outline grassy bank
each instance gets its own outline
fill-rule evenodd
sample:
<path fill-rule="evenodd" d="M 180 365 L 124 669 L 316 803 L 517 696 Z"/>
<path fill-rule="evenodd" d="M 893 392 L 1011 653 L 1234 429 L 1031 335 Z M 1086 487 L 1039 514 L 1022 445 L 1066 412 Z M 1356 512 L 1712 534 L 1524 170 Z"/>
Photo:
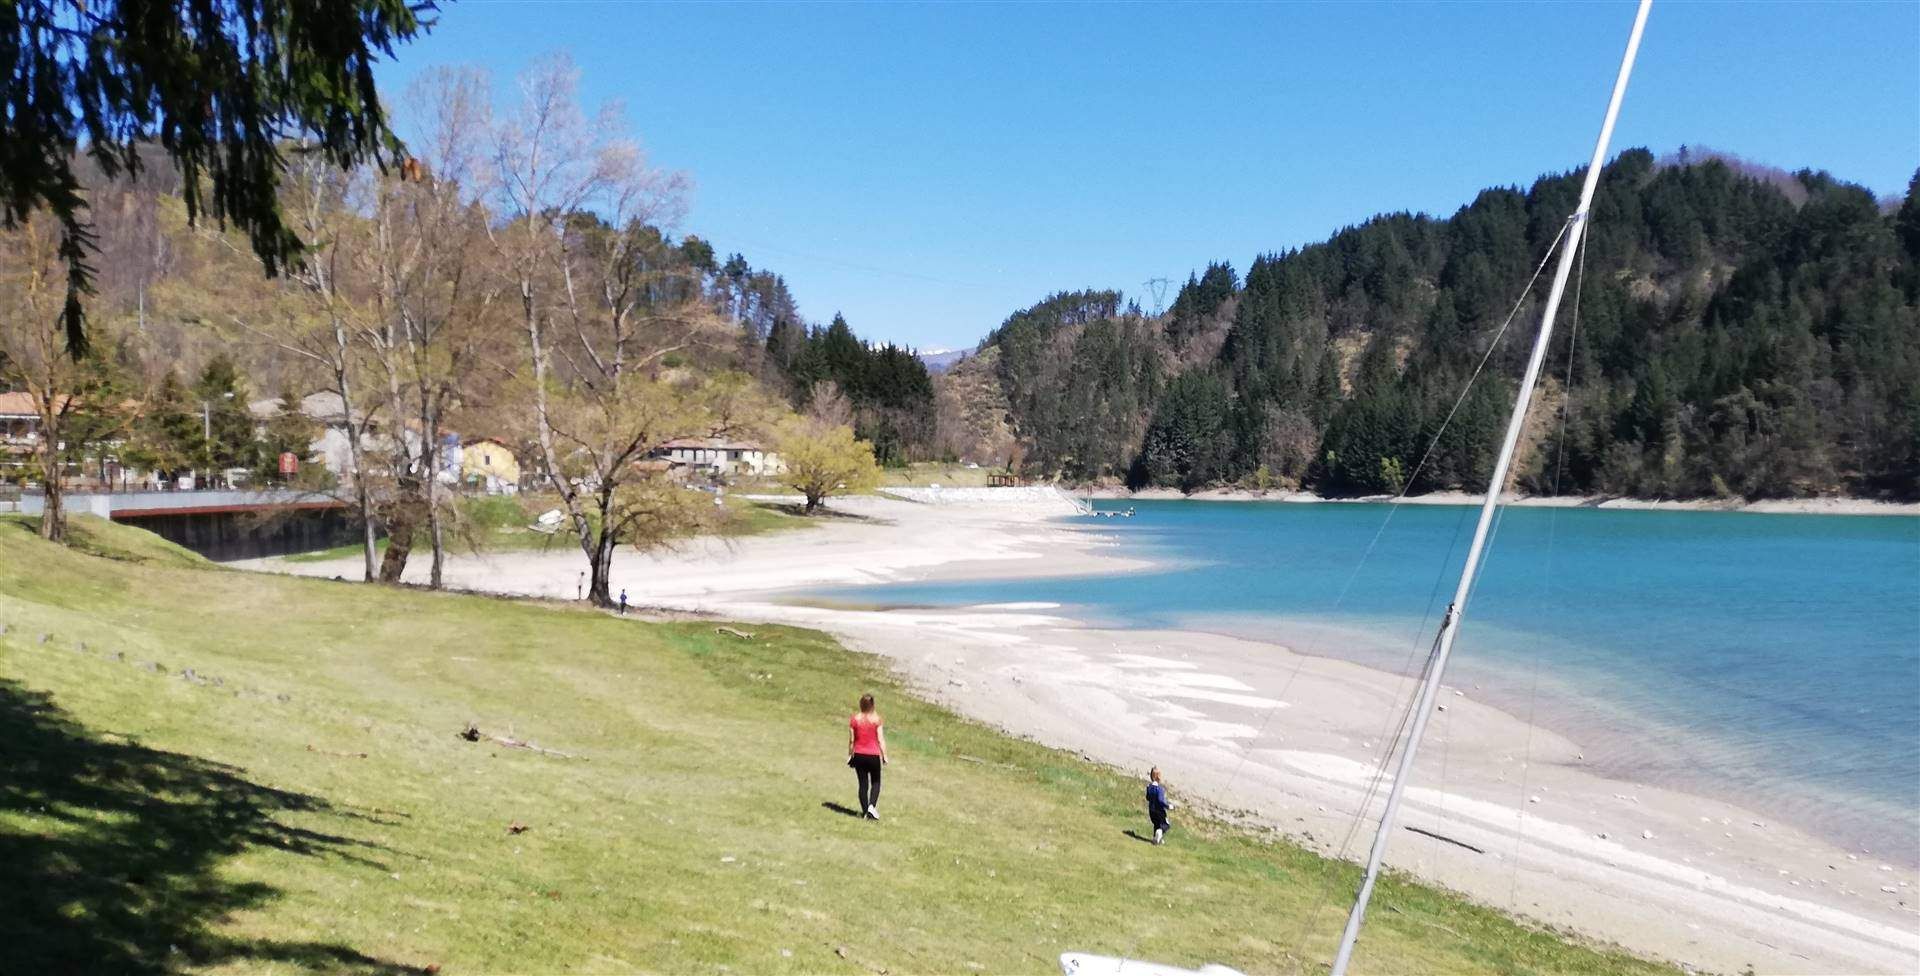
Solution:
<path fill-rule="evenodd" d="M 887 973 L 1045 971 L 1069 947 L 1268 972 L 1323 972 L 1358 870 L 1236 828 L 1187 822 L 1159 849 L 1127 835 L 1142 826 L 1139 782 L 1068 755 L 1007 737 L 905 696 L 876 664 L 813 632 L 755 626 L 746 640 L 701 623 L 647 624 L 576 609 L 217 570 L 136 531 L 77 518 L 81 552 L 42 544 L 22 522 L 0 522 L 0 943 L 17 971 L 591 971 Z M 1391 880 L 1382 886 L 1356 969 L 1372 972 L 1653 972 L 1659 967 L 1564 941 L 1431 889 Z M 893 749 L 881 824 L 848 817 L 854 778 L 842 763 L 845 712 L 861 690 L 880 695 Z M 485 733 L 532 741 L 563 756 L 455 736 L 471 722 Z"/>
<path fill-rule="evenodd" d="M 951 488 L 987 486 L 989 476 L 1001 469 L 973 466 L 952 462 L 915 462 L 906 466 L 882 468 L 879 487 L 924 487 L 936 484 Z M 768 479 L 757 482 L 741 481 L 736 488 L 743 492 L 770 494 L 791 494 L 793 490 L 777 479 Z"/>
<path fill-rule="evenodd" d="M 558 499 L 538 496 L 518 498 L 494 496 L 462 500 L 462 514 L 449 534 L 448 550 L 459 553 L 510 551 L 578 550 L 579 542 L 568 523 L 552 534 L 530 528 L 538 513 L 560 506 Z M 724 498 L 725 513 L 715 528 L 716 534 L 731 538 L 746 537 L 806 526 L 808 521 L 770 505 L 729 496 Z M 317 562 L 356 557 L 361 550 L 358 543 L 284 557 L 293 562 Z M 416 545 L 416 555 L 424 557 L 428 547 L 424 539 Z M 376 542 L 376 550 L 384 554 L 387 543 L 383 537 Z"/>

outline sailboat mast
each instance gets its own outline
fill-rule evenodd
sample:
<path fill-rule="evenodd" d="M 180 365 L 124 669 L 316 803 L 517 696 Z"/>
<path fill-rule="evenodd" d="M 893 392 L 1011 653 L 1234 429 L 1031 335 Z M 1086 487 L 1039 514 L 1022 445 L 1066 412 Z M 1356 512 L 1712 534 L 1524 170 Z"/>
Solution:
<path fill-rule="evenodd" d="M 1361 887 L 1351 910 L 1332 969 L 1333 976 L 1345 975 L 1379 873 L 1404 791 L 1411 773 L 1484 551 L 1492 520 L 1509 474 L 1512 459 L 1547 351 L 1555 320 L 1587 223 L 1588 214 L 1653 0 L 1640 2 L 1575 211 L 1572 216 L 1543 313 L 1541 326 L 1524 374 L 1455 592 L 1442 621 L 1430 667 L 1418 695 L 1408 741 L 1402 753 L 1370 853 Z"/>

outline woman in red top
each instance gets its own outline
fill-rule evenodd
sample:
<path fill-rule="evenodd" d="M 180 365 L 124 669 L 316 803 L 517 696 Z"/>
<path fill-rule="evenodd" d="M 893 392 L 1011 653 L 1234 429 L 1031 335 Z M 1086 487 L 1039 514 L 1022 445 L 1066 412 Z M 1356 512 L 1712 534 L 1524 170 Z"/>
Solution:
<path fill-rule="evenodd" d="M 859 711 L 851 716 L 849 723 L 848 765 L 856 771 L 858 782 L 859 809 L 867 819 L 878 821 L 877 804 L 881 789 L 882 769 L 887 760 L 882 718 L 876 710 L 874 697 L 870 693 L 862 696 L 859 702 Z"/>

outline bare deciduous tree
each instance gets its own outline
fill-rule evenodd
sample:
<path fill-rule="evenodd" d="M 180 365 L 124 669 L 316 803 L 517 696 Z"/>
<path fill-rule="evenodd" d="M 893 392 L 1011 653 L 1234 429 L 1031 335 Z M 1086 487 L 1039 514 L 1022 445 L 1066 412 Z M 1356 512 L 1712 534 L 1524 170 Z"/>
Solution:
<path fill-rule="evenodd" d="M 678 435 L 719 432 L 712 407 L 732 390 L 724 383 L 677 377 L 663 367 L 670 357 L 723 337 L 724 325 L 695 289 L 673 279 L 686 272 L 660 258 L 660 228 L 670 226 L 684 208 L 685 179 L 650 168 L 636 145 L 618 135 L 617 116 L 611 109 L 590 120 L 577 105 L 577 74 L 566 60 L 553 58 L 521 77 L 519 104 L 494 128 L 494 185 L 504 221 L 491 227 L 491 237 L 507 279 L 518 294 L 531 418 L 541 469 L 561 498 L 590 568 L 589 598 L 598 605 L 612 605 L 610 578 L 614 548 L 623 542 L 643 547 L 658 544 L 703 510 L 638 463 Z"/>
<path fill-rule="evenodd" d="M 415 164 L 374 184 L 367 273 L 378 312 L 360 334 L 383 380 L 389 413 L 398 423 L 389 445 L 397 491 L 380 579 L 399 581 L 423 520 L 431 542 L 430 586 L 442 587 L 445 561 L 445 516 L 452 503 L 444 482 L 458 479 L 447 454 L 448 420 L 484 382 L 502 357 L 501 280 L 486 269 L 488 216 L 482 197 L 488 119 L 484 79 L 472 70 L 431 71 L 410 89 L 409 100 L 419 111 Z"/>
<path fill-rule="evenodd" d="M 64 541 L 66 529 L 61 451 L 65 424 L 76 405 L 75 392 L 81 381 L 81 364 L 68 345 L 62 317 L 65 299 L 65 263 L 60 254 L 60 234 L 49 217 L 28 216 L 13 229 L 0 233 L 0 293 L 9 297 L 0 304 L 0 373 L 24 389 L 39 424 L 33 449 L 45 495 L 38 534 L 51 541 Z"/>
<path fill-rule="evenodd" d="M 311 304 L 311 315 L 271 315 L 257 321 L 235 315 L 229 323 L 244 334 L 311 365 L 326 378 L 328 389 L 338 401 L 339 418 L 325 418 L 342 432 L 346 450 L 346 487 L 360 519 L 364 578 L 369 582 L 378 578 L 376 538 L 379 519 L 374 487 L 375 474 L 369 463 L 369 444 L 374 415 L 364 404 L 365 356 L 356 339 L 369 315 L 364 292 L 350 281 L 354 255 L 364 238 L 363 221 L 351 206 L 355 178 L 296 154 L 286 182 L 287 207 L 308 248 L 286 277 Z"/>

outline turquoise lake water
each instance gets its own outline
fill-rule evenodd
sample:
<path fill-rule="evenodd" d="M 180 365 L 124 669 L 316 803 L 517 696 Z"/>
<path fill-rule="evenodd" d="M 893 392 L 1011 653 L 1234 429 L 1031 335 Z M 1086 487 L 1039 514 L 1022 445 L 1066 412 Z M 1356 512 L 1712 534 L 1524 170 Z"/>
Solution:
<path fill-rule="evenodd" d="M 1920 865 L 1920 518 L 1506 508 L 1449 667 L 1447 683 L 1580 742 L 1588 764 L 1605 775 L 1725 797 L 1858 849 Z M 886 585 L 819 594 L 883 605 L 942 606 L 1048 600 L 1089 623 L 1115 627 L 1201 630 L 1269 641 L 1402 673 L 1416 669 L 1453 587 L 1478 510 L 1467 507 L 1171 501 L 1098 503 L 1100 509 L 1135 508 L 1135 519 L 1074 519 L 1157 564 L 1150 572 L 1083 578 Z"/>

